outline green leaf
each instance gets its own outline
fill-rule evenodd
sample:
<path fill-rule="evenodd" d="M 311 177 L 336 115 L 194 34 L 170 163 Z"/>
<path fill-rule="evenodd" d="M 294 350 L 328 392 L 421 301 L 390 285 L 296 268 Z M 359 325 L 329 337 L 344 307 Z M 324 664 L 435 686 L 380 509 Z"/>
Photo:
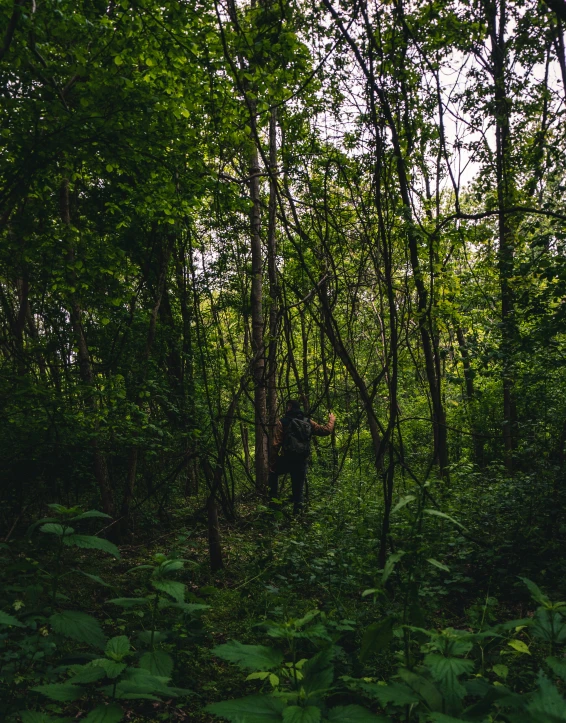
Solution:
<path fill-rule="evenodd" d="M 153 601 L 149 598 L 132 598 L 124 597 L 122 598 L 116 598 L 108 600 L 107 602 L 126 608 L 131 608 L 136 607 L 142 605 L 149 605 Z"/>
<path fill-rule="evenodd" d="M 159 575 L 164 576 L 170 574 L 183 568 L 184 566 L 184 561 L 180 560 L 167 560 L 160 564 L 157 571 Z"/>
<path fill-rule="evenodd" d="M 471 673 L 474 667 L 474 662 L 463 658 L 447 657 L 436 653 L 432 653 L 425 656 L 424 662 L 429 668 L 432 676 L 435 681 L 440 683 L 445 695 L 449 701 L 459 700 L 463 698 L 466 693 L 465 689 L 458 680 L 458 676 Z"/>
<path fill-rule="evenodd" d="M 519 576 L 519 578 L 528 588 L 532 598 L 537 602 L 542 605 L 548 605 L 550 602 L 549 598 L 544 594 L 536 584 L 527 578 Z"/>
<path fill-rule="evenodd" d="M 37 686 L 30 689 L 33 691 L 38 692 L 53 700 L 60 702 L 67 702 L 74 701 L 82 695 L 84 691 L 81 687 L 65 683 L 62 684 L 52 684 Z"/>
<path fill-rule="evenodd" d="M 58 523 L 46 523 L 40 527 L 40 531 L 45 533 L 54 534 L 61 537 L 71 535 L 75 530 L 71 527 L 64 527 Z"/>
<path fill-rule="evenodd" d="M 130 643 L 128 637 L 124 635 L 111 638 L 108 642 L 105 649 L 105 653 L 108 657 L 119 661 L 130 652 Z"/>
<path fill-rule="evenodd" d="M 508 645 L 518 652 L 522 654 L 526 654 L 531 655 L 530 651 L 527 645 L 521 640 L 514 639 L 510 641 L 509 640 Z"/>
<path fill-rule="evenodd" d="M 154 651 L 145 653 L 140 659 L 139 663 L 140 667 L 146 669 L 155 676 L 170 677 L 173 670 L 173 659 L 167 652 L 160 650 L 156 650 Z"/>
<path fill-rule="evenodd" d="M 356 687 L 362 691 L 369 697 L 378 700 L 381 705 L 391 704 L 399 706 L 411 705 L 420 701 L 420 698 L 407 686 L 401 683 L 393 682 L 383 685 L 376 683 L 360 680 L 356 682 Z"/>
<path fill-rule="evenodd" d="M 122 720 L 124 713 L 121 707 L 114 703 L 107 705 L 99 705 L 84 718 L 81 723 L 118 723 Z"/>
<path fill-rule="evenodd" d="M 532 716 L 536 716 L 535 720 L 547 723 L 554 723 L 554 721 L 566 721 L 566 700 L 562 697 L 554 684 L 553 685 L 541 671 L 538 677 L 539 689 L 528 704 L 527 709 Z"/>
<path fill-rule="evenodd" d="M 18 627 L 27 627 L 14 617 L 0 610 L 0 625 L 4 625 Z"/>
<path fill-rule="evenodd" d="M 370 711 L 358 705 L 349 705 L 345 706 L 338 706 L 331 709 L 328 714 L 328 721 L 331 723 L 390 723 L 390 719 L 384 716 L 374 714 Z"/>
<path fill-rule="evenodd" d="M 435 712 L 430 715 L 428 719 L 431 723 L 467 723 L 463 719 L 454 717 L 449 715 L 438 712 Z"/>
<path fill-rule="evenodd" d="M 544 660 L 554 673 L 563 680 L 566 681 L 566 660 L 550 656 Z"/>
<path fill-rule="evenodd" d="M 83 519 L 97 518 L 112 519 L 110 515 L 99 511 L 94 510 L 90 510 L 82 513 L 70 519 L 74 522 Z"/>
<path fill-rule="evenodd" d="M 102 630 L 98 622 L 91 616 L 85 613 L 74 611 L 66 611 L 52 615 L 49 619 L 49 622 L 55 632 L 70 638 L 79 642 L 83 642 L 97 648 L 103 649 L 106 643 L 106 639 Z"/>
<path fill-rule="evenodd" d="M 381 580 L 381 584 L 384 585 L 393 571 L 395 566 L 402 558 L 405 554 L 405 552 L 401 550 L 401 551 L 389 555 L 386 562 L 382 575 Z"/>
<path fill-rule="evenodd" d="M 334 668 L 331 662 L 334 655 L 334 647 L 328 646 L 304 663 L 301 669 L 303 680 L 302 684 L 308 697 L 317 697 L 325 693 L 331 688 L 334 677 Z"/>
<path fill-rule="evenodd" d="M 449 515 L 438 510 L 428 508 L 423 510 L 426 514 L 439 517 L 446 519 L 450 521 L 461 529 L 467 532 L 467 528 L 461 523 L 454 518 Z"/>
<path fill-rule="evenodd" d="M 268 696 L 249 696 L 243 698 L 215 703 L 206 706 L 205 711 L 211 713 L 234 723 L 241 723 L 242 720 L 246 723 L 281 723 L 282 719 L 282 714 L 286 706 L 282 700 Z"/>
<path fill-rule="evenodd" d="M 105 677 L 105 671 L 100 667 L 88 664 L 84 666 L 73 666 L 73 676 L 67 680 L 67 683 L 74 684 L 86 684 L 96 682 Z"/>
<path fill-rule="evenodd" d="M 180 582 L 169 580 L 165 580 L 151 579 L 152 586 L 156 589 L 166 593 L 172 597 L 178 602 L 180 603 L 184 602 L 184 598 L 186 586 Z"/>
<path fill-rule="evenodd" d="M 403 497 L 392 509 L 390 514 L 392 515 L 405 506 L 416 499 L 416 496 L 410 494 Z"/>
<path fill-rule="evenodd" d="M 283 723 L 319 723 L 321 719 L 321 709 L 317 706 L 307 706 L 303 707 L 294 705 L 293 706 L 289 706 L 283 710 Z"/>
<path fill-rule="evenodd" d="M 360 657 L 360 662 L 365 662 L 371 654 L 378 652 L 389 646 L 390 643 L 393 638 L 393 627 L 394 621 L 392 617 L 388 616 L 382 620 L 369 626 L 365 631 L 363 636 Z"/>
<path fill-rule="evenodd" d="M 126 664 L 105 658 L 102 658 L 91 661 L 93 666 L 101 668 L 105 673 L 107 677 L 113 679 L 118 677 L 126 668 Z"/>
<path fill-rule="evenodd" d="M 441 694 L 437 687 L 429 680 L 423 676 L 413 672 L 405 668 L 400 668 L 398 672 L 399 677 L 416 693 L 423 698 L 430 710 L 435 711 L 441 711 L 443 706 L 443 699 Z"/>
<path fill-rule="evenodd" d="M 437 560 L 433 558 L 427 558 L 427 562 L 440 569 L 447 572 L 450 572 L 450 568 L 445 565 Z"/>
<path fill-rule="evenodd" d="M 504 680 L 508 677 L 509 669 L 506 665 L 501 664 L 493 665 L 492 670 L 495 675 Z"/>
<path fill-rule="evenodd" d="M 97 549 L 112 555 L 119 560 L 121 554 L 116 546 L 106 539 L 90 535 L 70 534 L 72 535 L 66 535 L 63 539 L 64 544 L 68 546 L 74 546 L 85 549 Z"/>
<path fill-rule="evenodd" d="M 75 571 L 88 578 L 100 585 L 105 587 L 112 588 L 113 586 L 106 582 L 100 577 L 96 575 L 82 571 L 83 570 L 76 569 Z"/>
<path fill-rule="evenodd" d="M 236 664 L 241 668 L 255 670 L 270 670 L 281 665 L 283 658 L 283 654 L 278 650 L 267 646 L 251 645 L 242 644 L 236 641 L 232 641 L 228 643 L 219 645 L 214 648 L 212 652 L 219 657 Z"/>

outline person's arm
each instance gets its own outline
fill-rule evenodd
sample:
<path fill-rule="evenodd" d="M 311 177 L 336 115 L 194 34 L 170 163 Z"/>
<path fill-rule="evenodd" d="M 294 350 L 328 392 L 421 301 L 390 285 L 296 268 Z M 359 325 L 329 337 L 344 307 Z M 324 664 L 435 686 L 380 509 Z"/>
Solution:
<path fill-rule="evenodd" d="M 334 414 L 330 412 L 328 423 L 325 425 L 321 425 L 317 423 L 311 419 L 310 421 L 312 428 L 312 432 L 314 436 L 328 436 L 333 433 L 336 418 Z"/>

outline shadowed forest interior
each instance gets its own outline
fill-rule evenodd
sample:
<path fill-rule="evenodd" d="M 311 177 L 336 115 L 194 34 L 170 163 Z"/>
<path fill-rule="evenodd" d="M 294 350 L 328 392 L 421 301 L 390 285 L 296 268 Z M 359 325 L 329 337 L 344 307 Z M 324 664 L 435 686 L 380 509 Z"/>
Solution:
<path fill-rule="evenodd" d="M 0 0 L 0 719 L 9 723 L 194 721 L 198 723 L 558 723 L 566 717 L 566 462 L 566 2 L 562 0 L 119 0 Z"/>

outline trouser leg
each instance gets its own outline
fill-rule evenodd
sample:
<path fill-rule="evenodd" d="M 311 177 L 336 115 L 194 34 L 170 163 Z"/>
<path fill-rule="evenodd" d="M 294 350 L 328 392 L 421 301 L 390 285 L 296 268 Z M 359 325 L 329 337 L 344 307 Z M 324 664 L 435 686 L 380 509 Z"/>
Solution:
<path fill-rule="evenodd" d="M 304 504 L 304 491 L 307 467 L 307 461 L 295 464 L 291 471 L 292 493 L 294 512 L 295 516 L 300 513 Z"/>

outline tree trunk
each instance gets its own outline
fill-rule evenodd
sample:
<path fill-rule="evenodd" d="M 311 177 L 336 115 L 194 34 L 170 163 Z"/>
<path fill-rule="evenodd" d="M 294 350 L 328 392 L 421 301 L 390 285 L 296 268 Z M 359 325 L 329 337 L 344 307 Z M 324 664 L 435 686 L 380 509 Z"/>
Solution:
<path fill-rule="evenodd" d="M 88 402 L 93 416 L 93 433 L 90 443 L 93 456 L 95 478 L 97 482 L 101 497 L 102 509 L 105 513 L 114 516 L 114 503 L 112 490 L 110 484 L 106 459 L 99 446 L 98 436 L 99 428 L 97 417 L 96 399 L 93 393 L 95 384 L 89 351 L 81 320 L 82 314 L 79 302 L 73 291 L 70 295 L 70 305 L 69 314 L 78 349 L 79 371 L 82 382 L 90 389 Z M 68 231 L 71 221 L 70 213 L 69 184 L 68 179 L 64 178 L 60 190 L 60 214 L 63 225 Z M 74 248 L 70 242 L 68 253 L 68 259 L 70 267 L 74 261 Z M 71 270 L 71 283 L 74 283 L 75 272 Z"/>
<path fill-rule="evenodd" d="M 255 462 L 255 478 L 257 491 L 263 493 L 267 488 L 268 465 L 268 446 L 266 416 L 266 387 L 265 370 L 264 331 L 262 300 L 262 285 L 263 267 L 261 233 L 261 209 L 258 150 L 255 146 L 250 156 L 250 194 L 252 202 L 251 219 L 251 250 L 252 264 L 251 297 L 250 301 L 252 326 L 252 352 L 254 356 L 253 372 L 254 388 Z"/>
<path fill-rule="evenodd" d="M 142 384 L 146 377 L 148 372 L 148 367 L 156 332 L 157 319 L 161 303 L 164 295 L 171 250 L 170 238 L 162 252 L 162 262 L 157 287 L 155 303 L 151 313 L 150 320 L 143 358 Z M 135 490 L 139 452 L 139 446 L 135 443 L 131 448 L 129 453 L 127 477 L 120 513 L 119 538 L 128 533 L 130 525 L 131 505 Z M 143 401 L 138 394 L 137 401 L 138 408 L 142 407 Z"/>
<path fill-rule="evenodd" d="M 513 204 L 513 188 L 509 165 L 510 139 L 509 114 L 509 99 L 507 98 L 505 72 L 506 50 L 505 36 L 506 22 L 506 1 L 501 0 L 498 17 L 496 5 L 485 5 L 490 30 L 491 42 L 491 58 L 494 86 L 496 141 L 496 167 L 499 247 L 498 252 L 498 264 L 501 295 L 501 337 L 503 404 L 503 436 L 506 468 L 510 473 L 513 469 L 513 452 L 515 447 L 516 421 L 516 405 L 514 391 L 514 378 L 513 347 L 516 334 L 514 293 L 511 280 L 514 272 L 514 253 L 515 239 L 510 217 L 505 209 Z"/>
<path fill-rule="evenodd" d="M 272 107 L 270 116 L 269 135 L 269 163 L 270 167 L 269 192 L 269 210 L 267 240 L 267 260 L 270 304 L 269 309 L 269 335 L 267 365 L 267 398 L 268 444 L 270 450 L 277 419 L 277 357 L 278 335 L 278 296 L 279 296 L 276 259 L 277 255 L 276 230 L 277 188 L 277 138 L 276 134 L 277 124 L 277 116 L 276 109 Z"/>

